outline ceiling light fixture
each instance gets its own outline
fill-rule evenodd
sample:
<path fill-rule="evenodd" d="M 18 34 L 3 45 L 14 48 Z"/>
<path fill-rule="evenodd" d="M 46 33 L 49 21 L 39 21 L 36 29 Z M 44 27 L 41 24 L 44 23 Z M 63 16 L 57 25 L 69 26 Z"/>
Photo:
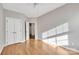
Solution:
<path fill-rule="evenodd" d="M 33 3 L 33 7 L 36 8 L 36 6 L 40 3 Z"/>

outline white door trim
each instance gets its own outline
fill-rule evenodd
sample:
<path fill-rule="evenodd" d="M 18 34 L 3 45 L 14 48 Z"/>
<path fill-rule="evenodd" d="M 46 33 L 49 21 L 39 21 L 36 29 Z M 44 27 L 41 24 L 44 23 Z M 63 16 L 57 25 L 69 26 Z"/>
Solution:
<path fill-rule="evenodd" d="M 29 40 L 29 22 L 26 21 L 26 40 Z"/>
<path fill-rule="evenodd" d="M 37 22 L 27 22 L 26 20 L 26 31 L 27 35 L 26 36 L 27 40 L 29 40 L 29 23 L 35 23 L 35 37 L 36 41 L 38 38 L 37 27 Z"/>

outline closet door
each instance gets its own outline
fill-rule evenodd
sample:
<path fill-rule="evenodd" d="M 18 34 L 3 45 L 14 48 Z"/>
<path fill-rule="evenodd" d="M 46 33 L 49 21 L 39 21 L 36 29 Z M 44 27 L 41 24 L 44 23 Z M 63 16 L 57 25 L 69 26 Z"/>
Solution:
<path fill-rule="evenodd" d="M 22 42 L 24 40 L 23 35 L 23 29 L 25 28 L 22 28 L 23 23 L 22 20 L 18 19 L 16 20 L 15 21 L 15 30 L 14 30 L 16 34 L 15 35 L 15 42 L 17 43 L 18 42 Z"/>
<path fill-rule="evenodd" d="M 26 39 L 24 39 L 25 37 L 24 33 L 25 35 L 24 31 L 24 27 L 23 24 L 24 26 L 23 20 L 14 18 L 6 18 L 6 45 L 12 44 L 24 41 Z"/>
<path fill-rule="evenodd" d="M 13 31 L 14 33 L 14 20 L 12 19 L 7 18 L 6 21 L 6 45 L 13 44 L 15 41 Z"/>

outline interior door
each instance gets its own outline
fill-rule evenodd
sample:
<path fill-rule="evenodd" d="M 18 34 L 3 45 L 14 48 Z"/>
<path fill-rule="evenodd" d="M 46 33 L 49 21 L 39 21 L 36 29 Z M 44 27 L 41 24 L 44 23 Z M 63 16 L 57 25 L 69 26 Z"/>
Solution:
<path fill-rule="evenodd" d="M 24 37 L 25 39 L 24 35 L 25 37 L 24 33 L 24 31 L 23 27 L 24 29 L 23 25 L 23 23 L 24 25 L 23 20 L 14 18 L 6 18 L 6 45 L 17 43 L 17 42 L 21 42 L 25 40 Z"/>
<path fill-rule="evenodd" d="M 23 30 L 22 26 L 23 22 L 22 24 L 22 20 L 16 20 L 15 23 L 15 29 L 14 34 L 15 32 L 15 40 L 16 38 L 15 42 L 17 42 L 15 43 L 23 41 L 23 33 L 22 28 Z"/>
<path fill-rule="evenodd" d="M 6 45 L 13 43 L 14 43 L 14 34 L 13 36 L 14 28 L 14 21 L 12 19 L 8 20 L 10 19 L 6 19 Z"/>

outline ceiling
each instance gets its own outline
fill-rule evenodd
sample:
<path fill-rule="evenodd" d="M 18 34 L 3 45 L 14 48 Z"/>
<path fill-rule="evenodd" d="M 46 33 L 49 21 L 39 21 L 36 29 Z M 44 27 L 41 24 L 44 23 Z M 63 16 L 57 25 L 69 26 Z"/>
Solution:
<path fill-rule="evenodd" d="M 3 3 L 3 7 L 6 9 L 18 12 L 22 13 L 29 17 L 29 18 L 42 16 L 43 15 L 49 12 L 54 10 L 55 9 L 64 5 L 66 4 L 64 3 Z"/>

